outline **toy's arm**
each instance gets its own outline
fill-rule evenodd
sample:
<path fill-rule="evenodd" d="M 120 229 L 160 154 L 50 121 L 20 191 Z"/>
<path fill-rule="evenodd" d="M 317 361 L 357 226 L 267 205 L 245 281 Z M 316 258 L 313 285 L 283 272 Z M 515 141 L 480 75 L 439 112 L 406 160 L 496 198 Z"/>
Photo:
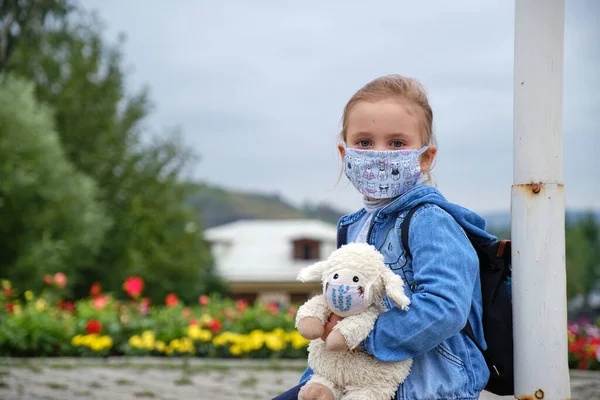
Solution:
<path fill-rule="evenodd" d="M 311 340 L 319 338 L 324 333 L 324 325 L 328 320 L 331 313 L 324 295 L 320 294 L 310 299 L 298 309 L 296 317 L 296 326 L 300 334 L 307 339 Z"/>
<path fill-rule="evenodd" d="M 379 312 L 376 307 L 372 306 L 360 314 L 350 316 L 345 318 L 336 324 L 333 329 L 334 331 L 338 331 L 344 338 L 349 349 L 353 349 L 359 345 L 369 334 L 372 330 L 375 323 L 379 315 Z"/>
<path fill-rule="evenodd" d="M 297 312 L 296 319 L 296 326 L 302 318 L 309 317 L 316 317 L 324 324 L 327 322 L 331 313 L 324 295 L 320 294 L 311 298 L 300 307 Z"/>

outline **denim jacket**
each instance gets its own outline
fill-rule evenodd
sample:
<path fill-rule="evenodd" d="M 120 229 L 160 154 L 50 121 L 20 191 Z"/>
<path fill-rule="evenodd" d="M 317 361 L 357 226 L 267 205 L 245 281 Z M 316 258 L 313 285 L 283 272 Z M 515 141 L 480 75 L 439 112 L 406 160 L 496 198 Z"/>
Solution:
<path fill-rule="evenodd" d="M 371 333 L 361 344 L 361 349 L 381 361 L 400 361 L 412 357 L 413 363 L 409 377 L 398 387 L 397 400 L 444 400 L 448 399 L 477 400 L 489 378 L 489 372 L 482 354 L 467 336 L 461 332 L 468 319 L 480 346 L 486 348 L 481 321 L 482 305 L 478 260 L 476 253 L 465 232 L 486 241 L 495 239 L 485 231 L 485 221 L 472 211 L 446 201 L 438 190 L 428 185 L 418 185 L 378 211 L 372 221 L 367 241 L 381 251 L 388 267 L 403 278 L 407 295 L 412 299 L 408 311 L 399 310 L 386 298 L 388 311 L 380 315 Z M 367 217 L 366 211 L 362 209 L 355 213 L 342 217 L 338 224 L 338 245 L 354 241 Z M 427 203 L 413 215 L 408 241 L 413 258 L 407 258 L 401 242 L 400 227 L 406 213 L 419 203 Z M 301 379 L 302 384 L 310 378 L 312 372 L 308 367 Z"/>

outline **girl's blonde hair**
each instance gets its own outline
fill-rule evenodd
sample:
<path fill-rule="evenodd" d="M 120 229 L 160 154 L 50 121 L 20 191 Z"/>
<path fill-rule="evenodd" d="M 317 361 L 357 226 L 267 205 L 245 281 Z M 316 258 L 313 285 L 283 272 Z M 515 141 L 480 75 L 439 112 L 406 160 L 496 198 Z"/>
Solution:
<path fill-rule="evenodd" d="M 394 99 L 402 101 L 407 101 L 415 105 L 418 109 L 421 116 L 421 133 L 423 145 L 433 146 L 437 146 L 437 141 L 433 131 L 433 114 L 426 91 L 420 82 L 415 79 L 396 74 L 391 74 L 375 79 L 365 85 L 352 96 L 344 108 L 342 120 L 342 129 L 339 135 L 339 140 L 345 144 L 349 121 L 349 117 L 355 105 L 362 101 L 373 102 L 390 99 Z M 432 177 L 427 173 L 429 182 Z"/>

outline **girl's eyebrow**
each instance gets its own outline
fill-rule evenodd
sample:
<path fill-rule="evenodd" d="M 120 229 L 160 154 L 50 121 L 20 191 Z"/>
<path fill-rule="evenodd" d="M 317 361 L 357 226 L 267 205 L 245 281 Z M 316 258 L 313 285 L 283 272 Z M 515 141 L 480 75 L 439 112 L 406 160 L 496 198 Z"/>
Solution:
<path fill-rule="evenodd" d="M 387 137 L 392 138 L 405 138 L 410 135 L 405 134 L 407 133 L 401 132 L 394 132 L 396 133 L 391 133 L 387 135 Z"/>

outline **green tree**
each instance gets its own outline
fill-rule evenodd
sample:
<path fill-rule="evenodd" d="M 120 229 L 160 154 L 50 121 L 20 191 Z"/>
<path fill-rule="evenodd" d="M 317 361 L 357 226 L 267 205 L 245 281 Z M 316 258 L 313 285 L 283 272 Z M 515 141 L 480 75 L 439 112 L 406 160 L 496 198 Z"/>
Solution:
<path fill-rule="evenodd" d="M 109 223 L 102 207 L 96 200 L 97 188 L 93 180 L 80 172 L 68 161 L 60 144 L 59 136 L 53 128 L 53 118 L 49 109 L 39 104 L 35 99 L 33 85 L 11 76 L 0 75 L 0 276 L 13 280 L 19 287 L 38 289 L 42 286 L 42 274 L 63 271 L 75 285 L 86 280 L 81 271 L 93 263 Z"/>
<path fill-rule="evenodd" d="M 210 251 L 203 240 L 201 225 L 197 214 L 184 205 L 186 193 L 179 181 L 180 172 L 194 159 L 174 134 L 155 136 L 153 142 L 143 123 L 151 108 L 146 89 L 130 96 L 126 95 L 125 78 L 121 65 L 122 39 L 114 46 L 107 45 L 102 39 L 99 21 L 78 9 L 78 17 L 67 16 L 51 24 L 45 24 L 38 43 L 19 41 L 5 68 L 35 82 L 37 98 L 53 106 L 55 114 L 56 127 L 68 158 L 77 168 L 94 179 L 99 186 L 98 199 L 104 203 L 113 223 L 103 239 L 96 262 L 82 270 L 88 280 L 75 287 L 76 295 L 85 295 L 92 281 L 100 281 L 106 289 L 117 291 L 126 276 L 137 273 L 146 280 L 149 295 L 156 301 L 162 301 L 166 293 L 172 291 L 189 301 L 202 292 L 210 291 L 218 281 L 214 276 Z"/>
<path fill-rule="evenodd" d="M 584 308 L 589 307 L 589 295 L 597 288 L 600 281 L 600 227 L 593 213 L 589 213 L 586 217 L 567 227 L 566 236 L 567 274 L 568 272 L 567 287 L 569 298 L 582 293 L 584 300 Z"/>
<path fill-rule="evenodd" d="M 20 40 L 30 44 L 37 44 L 41 38 L 43 31 L 43 25 L 54 19 L 59 19 L 63 18 L 73 10 L 71 2 L 67 0 L 0 0 L 0 70 L 2 70 L 15 49 L 17 41 Z"/>

